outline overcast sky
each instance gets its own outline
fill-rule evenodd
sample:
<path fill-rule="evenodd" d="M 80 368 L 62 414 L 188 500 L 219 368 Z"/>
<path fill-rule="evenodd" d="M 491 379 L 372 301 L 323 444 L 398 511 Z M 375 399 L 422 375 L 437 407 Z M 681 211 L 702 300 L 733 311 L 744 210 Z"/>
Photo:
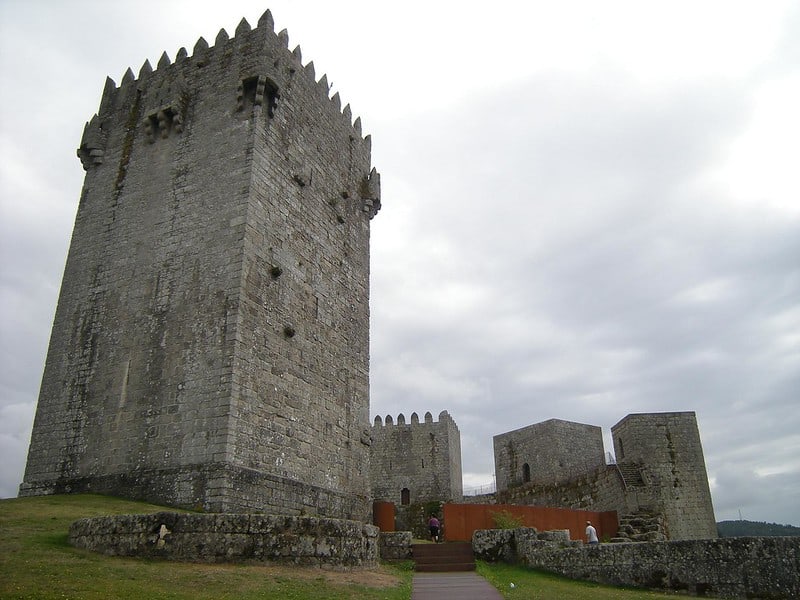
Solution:
<path fill-rule="evenodd" d="M 321 78 L 324 73 L 372 137 L 373 164 L 382 175 L 383 208 L 372 222 L 371 416 L 448 411 L 460 427 L 465 488 L 493 482 L 492 436 L 553 417 L 601 426 L 604 430 L 633 412 L 696 411 L 718 520 L 741 518 L 800 525 L 800 110 L 800 3 L 771 1 L 570 2 L 303 1 L 0 0 L 0 342 L 0 497 L 15 496 L 22 477 L 44 358 L 84 173 L 75 152 L 85 123 L 97 111 L 106 75 L 120 83 L 125 70 L 193 46 L 201 35 L 212 45 L 220 27 L 232 35 L 242 16 L 254 27 L 266 8 Z"/>

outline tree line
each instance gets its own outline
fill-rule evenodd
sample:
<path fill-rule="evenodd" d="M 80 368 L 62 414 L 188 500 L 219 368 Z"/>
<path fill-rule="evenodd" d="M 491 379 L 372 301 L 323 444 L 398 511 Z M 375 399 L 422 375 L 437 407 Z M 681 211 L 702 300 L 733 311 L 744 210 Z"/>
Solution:
<path fill-rule="evenodd" d="M 718 533 L 719 537 L 764 537 L 787 536 L 800 536 L 800 528 L 790 525 L 742 520 L 721 521 L 717 523 Z"/>

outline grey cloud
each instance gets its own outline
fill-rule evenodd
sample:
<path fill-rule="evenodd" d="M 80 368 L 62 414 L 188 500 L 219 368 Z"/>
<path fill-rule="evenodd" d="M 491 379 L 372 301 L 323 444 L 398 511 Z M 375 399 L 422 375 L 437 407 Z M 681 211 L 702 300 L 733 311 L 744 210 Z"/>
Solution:
<path fill-rule="evenodd" d="M 16 496 L 27 455 L 27 447 L 29 442 L 30 424 L 33 420 L 34 406 L 32 402 L 26 403 L 11 403 L 0 406 L 0 455 L 3 459 L 0 463 L 0 497 L 11 497 Z M 3 397 L 8 398 L 7 389 L 2 389 Z"/>
<path fill-rule="evenodd" d="M 712 492 L 717 520 L 734 520 L 740 517 L 749 520 L 768 520 L 762 515 L 760 506 L 765 495 L 769 496 L 772 502 L 771 522 L 790 524 L 796 523 L 796 499 L 800 493 L 800 471 L 795 470 L 778 474 L 761 476 L 754 471 L 736 464 L 728 464 L 718 470 Z"/>

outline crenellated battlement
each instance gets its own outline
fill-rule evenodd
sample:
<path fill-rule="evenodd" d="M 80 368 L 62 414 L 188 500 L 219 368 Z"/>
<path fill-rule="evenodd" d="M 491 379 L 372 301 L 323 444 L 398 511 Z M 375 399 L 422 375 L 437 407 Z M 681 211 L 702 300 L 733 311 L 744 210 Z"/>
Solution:
<path fill-rule="evenodd" d="M 205 97 L 210 93 L 229 92 L 227 105 L 221 108 L 232 118 L 269 122 L 276 119 L 285 121 L 299 118 L 292 112 L 300 106 L 315 105 L 303 117 L 310 128 L 312 114 L 317 126 L 339 133 L 350 146 L 360 146 L 359 152 L 368 155 L 371 151 L 371 135 L 363 136 L 360 116 L 354 120 L 350 104 L 343 106 L 338 92 L 330 96 L 331 87 L 326 74 L 317 79 L 313 61 L 303 64 L 300 45 L 289 51 L 289 37 L 286 29 L 275 34 L 272 14 L 267 9 L 254 30 L 243 17 L 232 37 L 222 28 L 211 47 L 203 37 L 198 38 L 191 55 L 181 46 L 173 62 L 164 50 L 155 68 L 145 59 L 136 77 L 131 67 L 126 70 L 118 87 L 112 78 L 107 78 L 98 112 L 87 123 L 77 152 L 85 171 L 107 162 L 107 132 L 116 121 L 125 120 L 131 146 L 139 134 L 149 144 L 181 134 L 191 127 L 197 109 L 208 103 Z M 343 198 L 359 197 L 361 210 L 371 218 L 380 210 L 380 179 L 375 169 L 363 174 L 361 185 L 342 191 Z M 300 186 L 308 185 L 314 177 L 310 168 L 298 160 L 292 176 Z M 118 187 L 123 184 L 125 172 L 118 179 Z M 302 153 L 295 151 L 286 154 L 299 157 Z"/>
<path fill-rule="evenodd" d="M 373 427 L 378 427 L 389 426 L 398 426 L 407 425 L 404 414 L 400 413 L 397 417 L 396 423 L 391 415 L 387 415 L 384 421 L 379 415 L 374 418 Z M 454 427 L 458 430 L 457 426 L 455 422 L 446 410 L 441 412 L 438 417 L 438 421 L 434 421 L 432 415 L 429 411 L 425 413 L 423 425 L 437 423 L 441 423 L 450 425 Z M 414 411 L 410 416 L 410 421 L 409 425 L 420 425 L 420 420 L 418 414 Z"/>
<path fill-rule="evenodd" d="M 167 52 L 163 52 L 154 70 L 148 58 L 140 67 L 138 77 L 134 76 L 133 70 L 128 67 L 118 88 L 113 79 L 108 77 L 101 102 L 101 111 L 109 102 L 113 103 L 118 95 L 123 95 L 136 83 L 141 83 L 154 77 L 172 77 L 181 71 L 207 67 L 215 61 L 230 60 L 232 55 L 237 53 L 243 58 L 251 59 L 253 54 L 262 53 L 262 65 L 269 68 L 278 81 L 285 83 L 287 78 L 297 74 L 314 83 L 321 98 L 329 101 L 331 109 L 341 115 L 353 128 L 353 132 L 361 138 L 361 117 L 352 120 L 352 111 L 349 103 L 342 108 L 342 102 L 338 91 L 331 97 L 327 73 L 317 80 L 313 61 L 302 65 L 302 51 L 299 45 L 289 51 L 289 33 L 285 28 L 276 34 L 274 30 L 274 20 L 270 10 L 266 10 L 253 30 L 246 18 L 242 18 L 235 31 L 234 37 L 230 37 L 224 27 L 219 30 L 212 47 L 201 35 L 195 44 L 191 56 L 183 46 L 177 51 L 175 61 L 171 61 Z M 371 144 L 369 135 L 362 139 Z"/>

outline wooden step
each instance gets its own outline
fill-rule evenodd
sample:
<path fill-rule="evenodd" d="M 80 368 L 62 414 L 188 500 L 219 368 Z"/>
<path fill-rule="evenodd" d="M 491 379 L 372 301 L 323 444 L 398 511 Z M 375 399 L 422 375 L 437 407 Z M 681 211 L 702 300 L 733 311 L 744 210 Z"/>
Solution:
<path fill-rule="evenodd" d="M 471 542 L 447 542 L 438 544 L 412 544 L 412 557 L 415 562 L 415 570 L 421 572 L 440 572 L 475 571 L 475 562 Z"/>

